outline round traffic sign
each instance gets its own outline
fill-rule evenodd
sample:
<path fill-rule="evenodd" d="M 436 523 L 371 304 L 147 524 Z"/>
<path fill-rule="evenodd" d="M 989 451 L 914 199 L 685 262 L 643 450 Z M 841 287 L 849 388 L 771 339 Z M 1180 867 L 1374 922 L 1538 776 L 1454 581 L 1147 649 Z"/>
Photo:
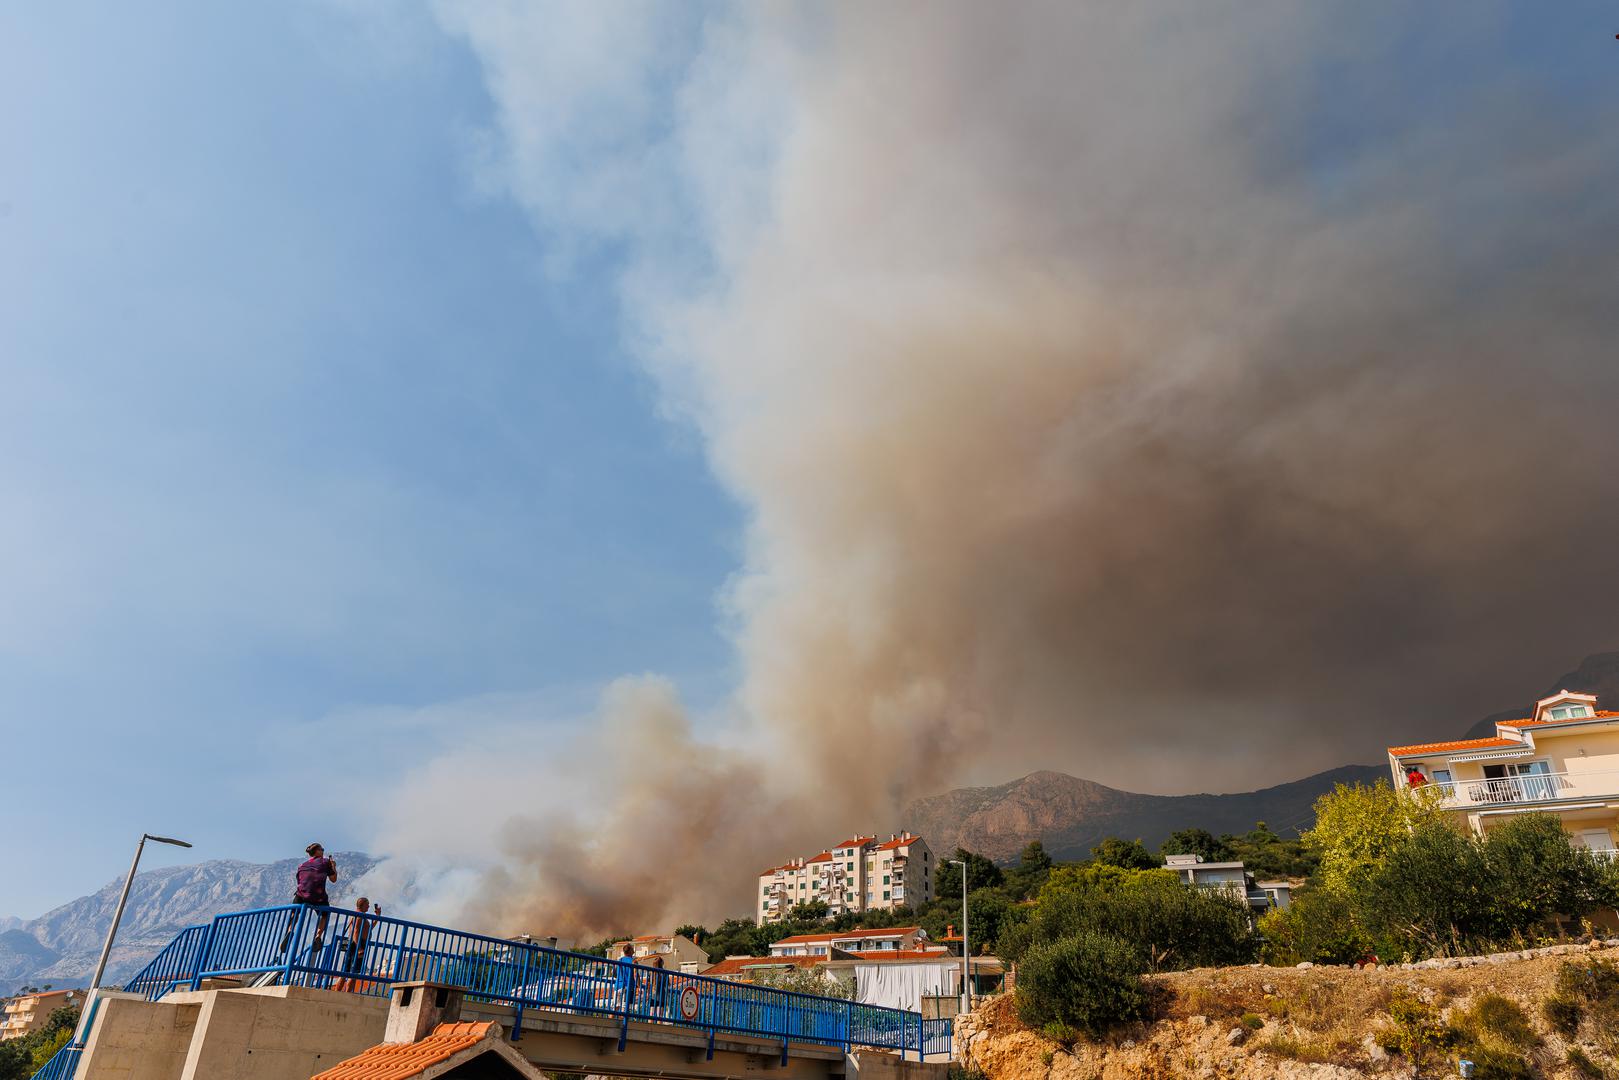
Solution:
<path fill-rule="evenodd" d="M 689 983 L 681 991 L 679 997 L 679 1008 L 682 1019 L 688 1021 L 696 1020 L 699 1012 L 700 1002 L 698 987 Z"/>

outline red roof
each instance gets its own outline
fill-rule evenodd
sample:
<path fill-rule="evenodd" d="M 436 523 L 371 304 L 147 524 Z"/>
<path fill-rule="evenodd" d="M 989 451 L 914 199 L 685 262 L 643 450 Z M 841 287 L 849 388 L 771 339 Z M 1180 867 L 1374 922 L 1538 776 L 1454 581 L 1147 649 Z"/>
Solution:
<path fill-rule="evenodd" d="M 1551 720 L 1538 720 L 1531 718 L 1519 719 L 1499 722 L 1501 726 L 1506 726 L 1516 728 L 1550 726 L 1588 722 L 1594 719 L 1608 719 L 1619 718 L 1619 712 L 1603 710 L 1595 710 L 1593 716 Z"/>
<path fill-rule="evenodd" d="M 1472 739 L 1388 747 L 1388 753 L 1396 757 L 1400 757 L 1468 749 L 1482 749 L 1525 746 L 1526 744 L 1519 740 L 1500 737 Z"/>
<path fill-rule="evenodd" d="M 877 846 L 876 850 L 890 850 L 902 847 L 918 841 L 920 837 L 908 833 Z"/>
<path fill-rule="evenodd" d="M 833 847 L 837 849 L 853 847 L 861 847 L 873 841 L 875 837 L 867 837 L 858 836 L 843 841 Z"/>
<path fill-rule="evenodd" d="M 874 950 L 860 953 L 859 957 L 862 962 L 874 961 L 887 962 L 908 960 L 950 958 L 959 960 L 959 957 L 953 957 L 949 950 L 942 947 L 937 948 L 902 950 Z"/>
<path fill-rule="evenodd" d="M 806 969 L 826 962 L 828 958 L 824 956 L 772 956 L 768 957 L 748 957 L 728 958 L 702 971 L 705 976 L 722 976 L 739 974 L 749 969 L 759 967 L 780 967 L 789 966 Z"/>
<path fill-rule="evenodd" d="M 429 1036 L 413 1043 L 386 1043 L 375 1046 L 314 1076 L 310 1080 L 407 1080 L 499 1034 L 497 1023 L 440 1023 Z"/>
<path fill-rule="evenodd" d="M 829 851 L 820 854 L 808 860 L 805 865 L 830 861 L 834 858 Z"/>
<path fill-rule="evenodd" d="M 921 928 L 917 926 L 852 930 L 839 933 L 828 933 L 795 935 L 780 939 L 775 944 L 819 943 L 845 939 L 894 936 L 902 936 L 918 933 Z"/>

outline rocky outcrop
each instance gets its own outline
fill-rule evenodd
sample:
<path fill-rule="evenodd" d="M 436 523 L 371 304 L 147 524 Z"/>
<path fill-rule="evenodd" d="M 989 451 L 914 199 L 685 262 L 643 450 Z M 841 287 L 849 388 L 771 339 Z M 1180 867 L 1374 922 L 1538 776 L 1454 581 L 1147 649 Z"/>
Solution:
<path fill-rule="evenodd" d="M 1167 974 L 1153 979 L 1160 1019 L 1122 1029 L 1101 1041 L 1054 1042 L 1019 1022 L 1011 997 L 998 998 L 955 1020 L 957 1059 L 992 1080 L 1232 1080 L 1359 1080 L 1366 1077 L 1412 1077 L 1411 1063 L 1383 1049 L 1383 1035 L 1392 1022 L 1386 1009 L 1391 994 L 1400 987 L 1430 1005 L 1447 1022 L 1487 991 L 1518 1003 L 1543 1044 L 1527 1052 L 1543 1077 L 1574 1075 L 1565 1064 L 1569 1048 L 1577 1046 L 1594 1060 L 1606 1061 L 1605 1047 L 1565 1038 L 1547 1024 L 1540 1004 L 1553 992 L 1558 967 L 1565 961 L 1594 951 L 1619 957 L 1619 938 L 1606 941 L 1366 969 L 1315 966 L 1281 969 L 1258 965 Z M 1422 1075 L 1455 1075 L 1455 1065 L 1439 1059 Z"/>

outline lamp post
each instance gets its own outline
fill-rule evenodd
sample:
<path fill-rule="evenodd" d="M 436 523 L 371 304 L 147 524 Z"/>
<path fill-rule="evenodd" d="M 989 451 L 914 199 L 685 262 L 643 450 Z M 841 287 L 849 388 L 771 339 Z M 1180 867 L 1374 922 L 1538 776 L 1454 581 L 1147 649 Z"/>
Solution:
<path fill-rule="evenodd" d="M 949 865 L 960 865 L 962 869 L 963 905 L 962 914 L 963 980 L 962 1000 L 963 1004 L 963 1012 L 971 1012 L 971 985 L 970 952 L 968 918 L 968 860 L 945 860 Z"/>
<path fill-rule="evenodd" d="M 86 1027 L 92 1014 L 95 997 L 100 985 L 121 920 L 145 844 L 148 840 L 184 848 L 192 848 L 191 844 L 182 840 L 143 833 L 138 845 L 116 906 L 112 921 L 89 988 L 74 1041 L 80 1043 L 86 1034 Z"/>

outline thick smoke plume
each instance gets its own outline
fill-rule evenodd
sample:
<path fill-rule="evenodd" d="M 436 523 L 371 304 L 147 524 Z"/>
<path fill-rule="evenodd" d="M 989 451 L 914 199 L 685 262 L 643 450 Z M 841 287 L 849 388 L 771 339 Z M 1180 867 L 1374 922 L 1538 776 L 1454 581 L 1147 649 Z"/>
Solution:
<path fill-rule="evenodd" d="M 603 240 L 629 254 L 623 293 L 631 332 L 672 405 L 703 432 L 715 470 L 749 511 L 746 564 L 729 595 L 743 673 L 724 738 L 694 739 L 670 687 L 640 679 L 610 693 L 600 742 L 575 754 L 616 778 L 578 821 L 535 814 L 508 825 L 509 864 L 485 888 L 477 915 L 492 926 L 586 935 L 746 911 L 750 873 L 861 828 L 892 831 L 905 798 L 1049 765 L 1138 791 L 1255 787 L 1377 754 L 1386 741 L 1456 729 L 1616 638 L 1619 366 L 1619 176 L 1611 56 L 1587 85 L 1543 74 L 1577 66 L 1605 26 L 1546 22 L 1539 67 L 1517 61 L 1520 26 L 1488 3 L 1429 15 L 1405 5 L 1254 3 L 1224 4 L 854 4 L 840 7 L 708 9 L 702 22 L 670 26 L 670 8 L 459 9 L 445 19 L 479 54 L 500 116 L 492 167 L 561 251 Z"/>

